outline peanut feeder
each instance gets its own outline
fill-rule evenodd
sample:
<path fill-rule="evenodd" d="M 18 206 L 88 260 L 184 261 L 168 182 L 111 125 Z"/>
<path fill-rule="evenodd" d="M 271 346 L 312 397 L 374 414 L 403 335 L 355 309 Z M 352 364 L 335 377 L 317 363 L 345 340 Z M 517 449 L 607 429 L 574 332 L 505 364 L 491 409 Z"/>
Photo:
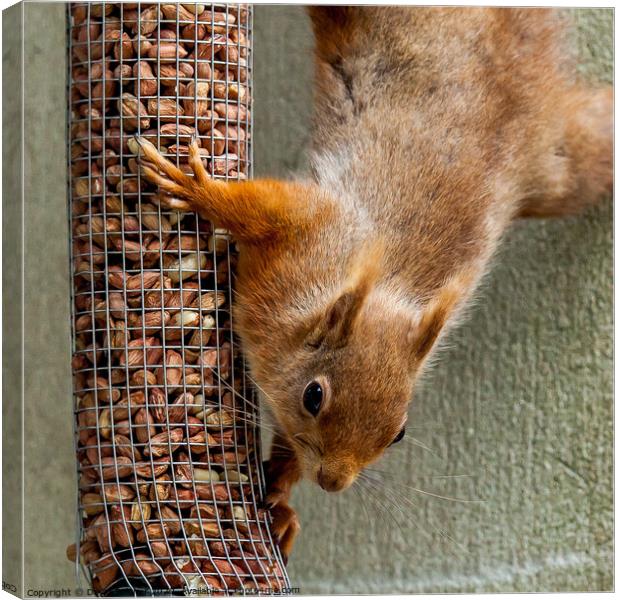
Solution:
<path fill-rule="evenodd" d="M 214 178 L 243 179 L 251 174 L 250 134 L 251 130 L 251 9 L 244 5 L 93 3 L 69 5 L 69 158 L 71 242 L 75 432 L 78 467 L 79 530 L 75 544 L 68 549 L 69 558 L 82 566 L 96 593 L 129 595 L 275 592 L 288 587 L 288 580 L 269 528 L 269 515 L 260 506 L 264 490 L 256 401 L 246 380 L 243 361 L 233 332 L 232 283 L 236 254 L 227 232 L 215 230 L 195 215 L 166 210 L 158 204 L 158 191 L 141 178 L 134 135 L 145 136 L 187 171 L 187 144 L 196 135 L 205 166 Z"/>

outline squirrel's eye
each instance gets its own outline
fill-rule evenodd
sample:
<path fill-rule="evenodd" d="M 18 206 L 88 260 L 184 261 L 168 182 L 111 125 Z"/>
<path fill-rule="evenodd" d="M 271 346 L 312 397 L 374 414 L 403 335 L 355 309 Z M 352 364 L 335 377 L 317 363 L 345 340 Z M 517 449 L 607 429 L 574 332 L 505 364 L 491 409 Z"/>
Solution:
<path fill-rule="evenodd" d="M 323 391 L 321 386 L 318 382 L 314 381 L 308 384 L 303 393 L 303 403 L 305 408 L 311 415 L 316 416 L 320 409 L 323 398 Z"/>
<path fill-rule="evenodd" d="M 402 440 L 405 434 L 405 427 L 403 427 L 391 443 L 390 445 L 396 444 L 397 443 Z"/>

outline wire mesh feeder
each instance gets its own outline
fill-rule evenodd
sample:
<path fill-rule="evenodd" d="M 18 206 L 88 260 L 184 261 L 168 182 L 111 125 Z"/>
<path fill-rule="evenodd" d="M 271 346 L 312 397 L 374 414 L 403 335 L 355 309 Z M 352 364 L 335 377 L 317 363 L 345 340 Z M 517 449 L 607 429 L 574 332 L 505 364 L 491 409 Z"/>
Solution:
<path fill-rule="evenodd" d="M 70 199 L 75 427 L 79 484 L 78 538 L 69 555 L 75 560 L 77 581 L 84 566 L 96 593 L 103 595 L 201 594 L 283 592 L 290 586 L 277 548 L 270 534 L 268 513 L 260 508 L 264 491 L 260 451 L 257 408 L 233 334 L 232 279 L 236 255 L 226 232 L 216 229 L 193 214 L 164 210 L 157 201 L 157 191 L 140 178 L 134 134 L 147 137 L 187 172 L 187 144 L 196 134 L 206 166 L 213 177 L 238 180 L 250 175 L 251 13 L 248 6 L 138 3 L 73 3 L 68 7 Z"/>

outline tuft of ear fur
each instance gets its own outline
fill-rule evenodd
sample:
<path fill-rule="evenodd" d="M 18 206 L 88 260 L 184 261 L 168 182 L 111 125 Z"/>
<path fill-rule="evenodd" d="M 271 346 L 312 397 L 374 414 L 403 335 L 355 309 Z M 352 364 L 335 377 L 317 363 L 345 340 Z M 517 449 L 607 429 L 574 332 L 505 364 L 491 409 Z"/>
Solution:
<path fill-rule="evenodd" d="M 316 43 L 316 52 L 321 59 L 330 62 L 337 56 L 341 56 L 355 30 L 355 25 L 359 9 L 354 6 L 332 5 L 312 5 L 305 8 L 311 19 Z"/>
<path fill-rule="evenodd" d="M 370 292 L 380 275 L 383 258 L 383 243 L 379 241 L 374 241 L 366 244 L 354 255 L 345 284 L 336 297 L 322 314 L 316 320 L 311 332 L 306 339 L 306 344 L 316 348 L 324 344 L 336 349 L 345 345 L 353 332 L 363 305 Z"/>
<path fill-rule="evenodd" d="M 465 271 L 452 278 L 442 286 L 432 299 L 423 307 L 419 318 L 410 328 L 407 335 L 407 340 L 412 364 L 419 364 L 427 358 L 457 306 L 468 294 L 475 275 L 471 272 Z"/>

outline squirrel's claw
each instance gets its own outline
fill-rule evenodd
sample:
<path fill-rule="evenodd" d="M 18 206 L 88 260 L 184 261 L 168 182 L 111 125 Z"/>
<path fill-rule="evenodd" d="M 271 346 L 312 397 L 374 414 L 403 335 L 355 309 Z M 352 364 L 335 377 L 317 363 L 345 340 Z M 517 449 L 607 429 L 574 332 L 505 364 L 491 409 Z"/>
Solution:
<path fill-rule="evenodd" d="M 287 563 L 296 538 L 300 530 L 300 526 L 297 514 L 286 501 L 280 501 L 271 508 L 270 511 L 272 518 L 271 531 L 277 542 L 283 559 L 285 564 Z"/>
<path fill-rule="evenodd" d="M 168 209 L 180 211 L 187 212 L 191 210 L 191 206 L 189 202 L 167 194 L 161 193 L 153 199 L 154 203 Z"/>

